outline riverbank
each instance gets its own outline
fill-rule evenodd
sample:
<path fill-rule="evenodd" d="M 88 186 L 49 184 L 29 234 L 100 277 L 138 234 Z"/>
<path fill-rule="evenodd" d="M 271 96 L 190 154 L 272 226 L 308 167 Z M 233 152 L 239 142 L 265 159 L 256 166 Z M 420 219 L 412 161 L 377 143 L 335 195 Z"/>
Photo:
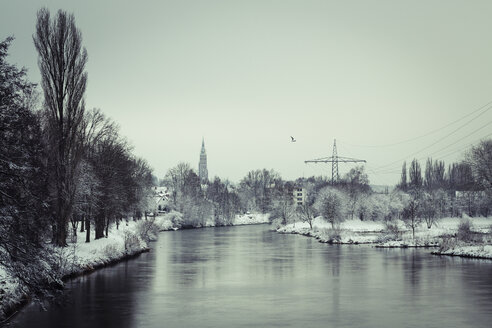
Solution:
<path fill-rule="evenodd" d="M 391 227 L 379 221 L 371 221 L 349 220 L 342 222 L 338 227 L 332 228 L 331 224 L 319 217 L 313 220 L 313 226 L 311 230 L 307 222 L 298 222 L 279 227 L 276 232 L 296 234 L 317 238 L 321 243 L 344 244 L 372 244 L 376 247 L 387 248 L 428 247 L 439 248 L 432 254 L 482 258 L 492 258 L 492 218 L 444 218 L 440 220 L 429 230 L 424 222 L 415 228 L 415 238 L 413 238 L 411 230 L 405 226 L 402 221 L 398 221 Z M 460 241 L 458 237 L 458 227 L 463 220 L 470 220 L 472 229 L 471 233 L 475 236 L 473 240 L 466 242 Z"/>
<path fill-rule="evenodd" d="M 452 256 L 456 256 L 470 258 L 484 259 L 488 259 L 492 260 L 492 244 L 484 244 L 480 245 L 459 245 L 452 247 L 448 249 L 433 251 L 432 254 L 437 255 Z"/>
<path fill-rule="evenodd" d="M 127 259 L 140 254 L 149 250 L 148 241 L 155 240 L 159 231 L 174 230 L 181 229 L 171 220 L 171 216 L 164 215 L 146 220 L 123 222 L 118 227 L 114 226 L 109 231 L 108 238 L 95 239 L 94 231 L 92 231 L 90 243 L 85 243 L 85 232 L 78 232 L 76 241 L 68 241 L 68 246 L 64 248 L 53 248 L 52 255 L 60 266 L 59 277 L 66 279 L 91 272 L 95 270 Z M 0 323 L 29 301 L 31 297 L 26 286 L 19 280 L 11 276 L 0 265 Z M 254 213 L 250 214 L 238 215 L 234 218 L 233 225 L 261 224 L 269 223 L 269 215 Z M 213 221 L 209 220 L 206 227 L 214 227 Z"/>
<path fill-rule="evenodd" d="M 94 232 L 92 232 L 90 243 L 85 243 L 85 232 L 78 232 L 76 240 L 69 240 L 66 248 L 53 248 L 51 253 L 52 259 L 51 263 L 57 263 L 58 267 L 57 272 L 58 277 L 63 280 L 76 276 L 88 273 L 100 268 L 116 263 L 149 250 L 147 243 L 138 232 L 142 229 L 142 221 L 137 222 L 132 221 L 120 224 L 119 228 L 113 227 L 109 232 L 108 238 L 102 238 L 94 241 Z M 9 316 L 21 307 L 31 299 L 28 289 L 20 280 L 10 276 L 0 265 L 0 292 L 1 296 L 0 303 L 0 318 L 3 319 Z"/>

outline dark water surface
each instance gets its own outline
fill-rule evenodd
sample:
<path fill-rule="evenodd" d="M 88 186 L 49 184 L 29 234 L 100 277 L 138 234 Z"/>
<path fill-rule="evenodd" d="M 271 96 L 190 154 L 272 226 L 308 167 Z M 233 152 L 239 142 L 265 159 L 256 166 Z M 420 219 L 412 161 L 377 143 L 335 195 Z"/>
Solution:
<path fill-rule="evenodd" d="M 284 235 L 269 231 L 268 225 L 212 228 L 161 233 L 151 252 L 137 258 L 68 282 L 67 293 L 60 305 L 49 305 L 47 311 L 41 311 L 39 305 L 31 305 L 13 320 L 12 327 L 208 327 L 445 327 L 492 327 L 492 261 L 431 256 L 428 250 L 404 249 L 378 249 L 367 246 L 336 246 L 318 243 L 315 239 L 296 235 Z"/>

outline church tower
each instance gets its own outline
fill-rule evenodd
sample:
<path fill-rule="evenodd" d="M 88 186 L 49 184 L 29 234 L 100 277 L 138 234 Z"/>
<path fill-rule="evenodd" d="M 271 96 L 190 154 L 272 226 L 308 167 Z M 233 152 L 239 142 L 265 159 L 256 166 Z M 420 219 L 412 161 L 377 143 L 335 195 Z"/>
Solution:
<path fill-rule="evenodd" d="M 202 145 L 200 154 L 199 167 L 199 177 L 202 183 L 204 183 L 208 181 L 207 159 L 207 157 L 204 143 L 204 139 L 202 137 Z"/>

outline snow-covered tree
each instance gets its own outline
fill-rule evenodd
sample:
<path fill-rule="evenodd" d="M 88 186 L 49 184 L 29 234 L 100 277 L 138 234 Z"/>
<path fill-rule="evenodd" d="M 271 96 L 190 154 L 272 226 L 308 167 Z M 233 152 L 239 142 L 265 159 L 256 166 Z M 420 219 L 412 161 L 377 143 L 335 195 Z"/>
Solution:
<path fill-rule="evenodd" d="M 342 222 L 345 218 L 347 214 L 347 196 L 342 192 L 338 190 L 331 187 L 326 187 L 320 191 L 315 203 L 315 207 L 320 215 L 322 215 L 325 220 L 331 223 L 333 229 L 336 224 Z"/>
<path fill-rule="evenodd" d="M 351 169 L 344 177 L 339 185 L 343 190 L 347 193 L 348 197 L 347 209 L 351 218 L 353 218 L 359 201 L 361 197 L 364 193 L 368 193 L 370 190 L 368 177 L 364 170 L 364 166 L 358 166 Z"/>
<path fill-rule="evenodd" d="M 29 82 L 26 77 L 26 71 L 8 63 L 7 58 L 9 45 L 14 39 L 10 37 L 0 43 L 0 265 L 12 275 L 22 281 L 34 294 L 44 294 L 52 287 L 51 283 L 62 283 L 46 263 L 50 261 L 48 252 L 45 246 L 45 239 L 49 231 L 51 220 L 47 206 L 47 194 L 46 186 L 47 174 L 44 162 L 44 149 L 39 116 L 32 110 L 35 103 L 35 85 Z"/>
<path fill-rule="evenodd" d="M 48 162 L 50 175 L 49 184 L 51 196 L 51 209 L 55 218 L 53 226 L 53 242 L 60 246 L 66 246 L 68 222 L 73 213 L 73 207 L 76 190 L 75 176 L 83 153 L 83 128 L 82 124 L 85 108 L 83 100 L 87 81 L 87 74 L 84 69 L 87 61 L 87 52 L 82 46 L 82 39 L 80 30 L 75 26 L 75 17 L 59 9 L 55 18 L 51 19 L 49 10 L 45 8 L 38 11 L 36 26 L 36 31 L 33 37 L 35 47 L 38 52 L 38 63 L 41 75 L 41 82 L 44 93 L 44 101 L 48 155 Z"/>

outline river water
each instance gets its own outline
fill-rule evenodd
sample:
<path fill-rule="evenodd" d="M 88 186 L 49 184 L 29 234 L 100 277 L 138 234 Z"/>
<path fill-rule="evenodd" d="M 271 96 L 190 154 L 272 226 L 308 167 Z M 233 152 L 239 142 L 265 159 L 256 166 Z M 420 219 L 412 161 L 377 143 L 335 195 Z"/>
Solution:
<path fill-rule="evenodd" d="M 221 228 L 212 228 L 161 233 L 158 241 L 152 244 L 152 251 L 136 258 L 73 280 L 67 283 L 66 294 L 42 312 L 39 305 L 29 305 L 11 322 L 10 327 L 186 327 L 433 327 L 492 327 L 492 261 L 432 256 L 427 249 L 381 249 L 360 245 L 330 245 L 318 243 L 315 239 L 302 236 L 278 234 L 269 230 L 268 225 Z"/>

